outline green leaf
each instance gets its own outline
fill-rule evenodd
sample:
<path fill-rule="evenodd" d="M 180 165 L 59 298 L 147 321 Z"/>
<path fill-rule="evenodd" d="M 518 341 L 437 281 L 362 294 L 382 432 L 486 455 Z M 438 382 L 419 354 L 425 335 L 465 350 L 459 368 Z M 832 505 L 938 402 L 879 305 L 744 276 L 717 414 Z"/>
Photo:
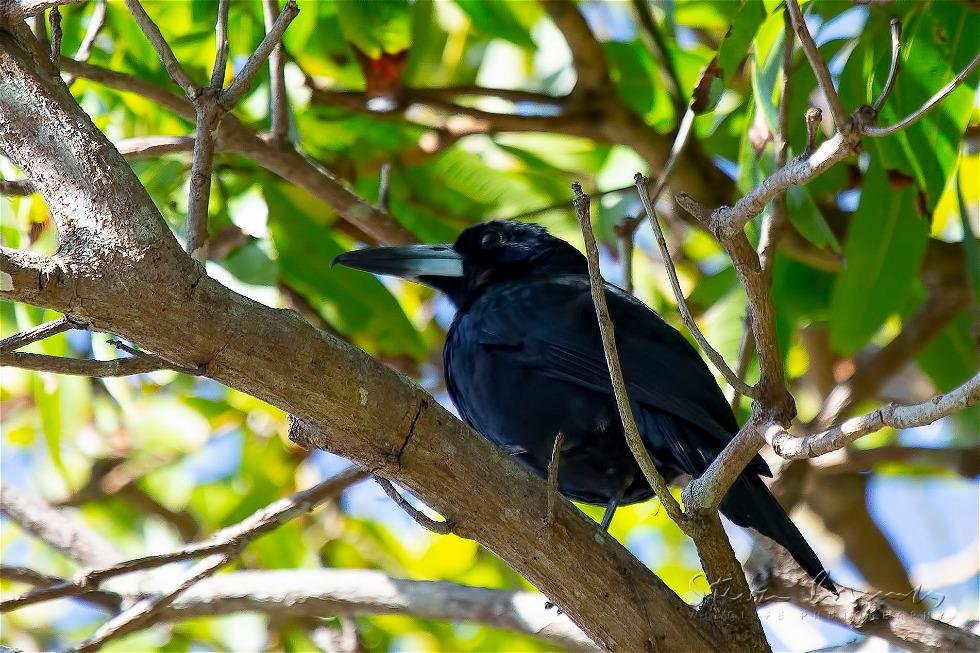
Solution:
<path fill-rule="evenodd" d="M 830 247 L 835 253 L 841 253 L 840 245 L 824 216 L 805 187 L 791 186 L 787 192 L 787 212 L 791 223 L 808 241 L 819 247 Z"/>
<path fill-rule="evenodd" d="M 844 355 L 852 355 L 873 336 L 888 317 L 902 306 L 923 257 L 928 236 L 928 223 L 916 214 L 914 186 L 906 186 L 897 191 L 892 190 L 885 172 L 873 159 L 866 175 L 860 204 L 848 232 L 845 247 L 846 268 L 839 275 L 833 292 L 830 328 L 830 342 L 833 349 Z"/>
<path fill-rule="evenodd" d="M 480 33 L 490 37 L 503 39 L 528 50 L 535 50 L 535 44 L 530 35 L 530 30 L 540 13 L 536 3 L 530 3 L 523 0 L 459 0 L 458 5 L 465 12 L 472 22 L 473 27 Z"/>
<path fill-rule="evenodd" d="M 420 336 L 388 289 L 371 275 L 339 266 L 331 267 L 332 259 L 347 249 L 336 242 L 325 221 L 312 216 L 304 207 L 311 206 L 307 195 L 294 187 L 271 183 L 264 184 L 263 193 L 269 205 L 269 226 L 278 255 L 277 262 L 280 279 L 309 300 L 325 318 L 343 333 L 353 337 L 359 346 L 375 353 L 406 354 L 419 358 L 424 357 L 426 351 Z"/>
<path fill-rule="evenodd" d="M 337 13 L 343 35 L 347 41 L 371 59 L 378 59 L 385 54 L 394 54 L 407 50 L 411 42 L 411 12 L 407 0 L 372 0 L 368 2 L 336 2 Z"/>
<path fill-rule="evenodd" d="M 746 57 L 753 39 L 767 17 L 764 6 L 757 0 L 751 0 L 744 3 L 735 18 L 718 51 L 718 66 L 722 72 L 726 87 L 738 70 L 740 64 Z"/>

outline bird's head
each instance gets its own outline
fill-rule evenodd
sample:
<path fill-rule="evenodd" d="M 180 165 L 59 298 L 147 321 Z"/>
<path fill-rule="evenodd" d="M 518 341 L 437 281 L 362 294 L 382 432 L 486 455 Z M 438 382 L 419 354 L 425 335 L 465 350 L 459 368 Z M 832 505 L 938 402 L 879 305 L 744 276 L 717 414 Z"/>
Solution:
<path fill-rule="evenodd" d="M 458 306 L 472 300 L 494 283 L 539 274 L 574 274 L 587 272 L 587 261 L 580 252 L 564 241 L 551 235 L 540 225 L 511 221 L 494 221 L 476 225 L 463 231 L 454 244 L 369 248 L 341 254 L 333 262 L 369 272 L 400 277 L 428 285 L 444 293 Z"/>

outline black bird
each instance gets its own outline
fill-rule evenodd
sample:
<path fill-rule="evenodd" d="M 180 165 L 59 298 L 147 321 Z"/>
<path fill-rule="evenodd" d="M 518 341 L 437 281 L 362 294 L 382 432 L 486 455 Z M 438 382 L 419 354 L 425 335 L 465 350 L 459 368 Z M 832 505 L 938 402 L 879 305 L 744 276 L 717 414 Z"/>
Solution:
<path fill-rule="evenodd" d="M 558 490 L 571 500 L 608 506 L 602 527 L 606 527 L 617 505 L 643 501 L 654 495 L 626 443 L 611 384 L 592 299 L 586 259 L 577 249 L 535 224 L 499 220 L 466 228 L 453 245 L 422 245 L 365 249 L 342 254 L 334 262 L 365 271 L 410 279 L 444 292 L 458 309 L 445 343 L 444 360 L 448 390 L 465 422 L 545 479 L 554 443 L 559 432 L 564 438 L 558 466 Z M 656 466 L 668 480 L 700 475 L 738 431 L 736 419 L 705 363 L 685 338 L 639 300 L 608 282 L 605 288 L 631 404 L 642 438 Z M 810 576 L 831 591 L 835 590 L 815 553 L 759 477 L 772 475 L 765 461 L 757 455 L 729 490 L 719 509 L 734 523 L 754 529 L 781 544 Z"/>

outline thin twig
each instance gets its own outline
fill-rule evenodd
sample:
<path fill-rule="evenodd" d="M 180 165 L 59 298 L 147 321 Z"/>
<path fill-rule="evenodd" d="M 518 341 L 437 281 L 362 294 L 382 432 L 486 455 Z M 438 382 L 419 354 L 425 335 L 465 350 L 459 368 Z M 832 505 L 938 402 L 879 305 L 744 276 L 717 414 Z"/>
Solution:
<path fill-rule="evenodd" d="M 851 128 L 851 120 L 844 109 L 839 96 L 833 85 L 832 79 L 827 64 L 814 41 L 807 27 L 797 0 L 787 0 L 786 5 L 794 28 L 798 35 L 805 54 L 819 82 L 828 104 L 837 130 L 845 135 Z"/>
<path fill-rule="evenodd" d="M 109 360 L 77 359 L 13 351 L 0 352 L 0 366 L 8 366 L 22 369 L 60 374 L 101 378 L 142 374 L 172 368 L 171 364 L 162 360 L 150 360 L 139 357 L 124 358 Z"/>
<path fill-rule="evenodd" d="M 271 116 L 270 135 L 274 143 L 282 144 L 288 141 L 289 121 L 288 96 L 286 92 L 284 72 L 285 62 L 285 51 L 281 40 L 278 40 L 272 49 L 269 55 L 270 85 L 271 89 L 270 110 Z M 263 0 L 264 21 L 267 32 L 272 30 L 278 14 L 278 0 Z"/>
<path fill-rule="evenodd" d="M 906 406 L 887 405 L 862 416 L 849 419 L 837 426 L 825 431 L 798 438 L 791 435 L 778 425 L 769 425 L 762 431 L 766 440 L 777 454 L 787 459 L 800 459 L 816 457 L 846 446 L 862 436 L 887 427 L 899 429 L 928 425 L 942 418 L 976 404 L 980 399 L 980 374 L 975 374 L 972 378 L 953 390 L 923 403 Z"/>
<path fill-rule="evenodd" d="M 553 446 L 552 453 L 548 468 L 548 512 L 546 521 L 549 525 L 554 523 L 559 499 L 559 470 L 561 450 L 564 440 L 564 435 L 560 430 L 556 436 Z"/>
<path fill-rule="evenodd" d="M 715 367 L 732 387 L 742 394 L 755 398 L 759 396 L 758 391 L 741 380 L 727 364 L 722 356 L 707 341 L 697 325 L 688 307 L 676 273 L 672 259 L 650 198 L 646 191 L 648 180 L 640 173 L 635 174 L 635 185 L 644 208 L 648 220 L 655 234 L 665 266 L 683 322 Z"/>
<path fill-rule="evenodd" d="M 885 84 L 880 95 L 874 102 L 872 106 L 876 114 L 880 112 L 892 90 L 896 81 L 900 68 L 901 36 L 902 25 L 900 21 L 894 18 L 890 22 L 891 44 L 891 56 L 890 67 Z"/>
<path fill-rule="evenodd" d="M 171 79 L 182 88 L 189 99 L 193 99 L 197 97 L 201 90 L 199 86 L 193 82 L 181 65 L 158 27 L 148 15 L 138 0 L 125 0 L 127 6 L 163 63 Z"/>
<path fill-rule="evenodd" d="M 894 134 L 916 123 L 931 111 L 948 95 L 957 87 L 963 83 L 980 65 L 980 54 L 978 54 L 958 75 L 939 90 L 918 109 L 895 124 L 886 127 L 866 126 L 862 129 L 862 134 L 873 137 L 881 137 Z"/>
<path fill-rule="evenodd" d="M 35 186 L 31 180 L 27 179 L 10 180 L 4 179 L 0 179 L 0 196 L 28 196 L 36 192 Z"/>
<path fill-rule="evenodd" d="M 793 48 L 794 44 L 792 26 L 788 11 L 784 11 L 784 34 L 781 71 L 782 75 L 777 128 L 774 139 L 775 159 L 777 168 L 784 167 L 787 161 L 789 146 L 789 110 L 791 101 L 790 84 L 793 62 Z M 757 251 L 759 255 L 762 271 L 766 284 L 771 287 L 773 266 L 777 247 L 785 230 L 788 208 L 785 190 L 774 201 L 772 212 L 764 217 L 762 231 Z M 749 363 L 754 352 L 753 325 L 751 312 L 747 312 L 744 321 L 744 328 L 736 366 L 736 373 L 739 379 L 745 379 Z M 742 394 L 736 389 L 729 404 L 733 412 L 737 412 Z"/>
<path fill-rule="evenodd" d="M 273 25 L 255 51 L 248 59 L 227 89 L 222 92 L 219 97 L 219 103 L 227 109 L 231 109 L 249 89 L 255 77 L 275 46 L 281 42 L 282 35 L 290 23 L 298 14 L 299 10 L 295 0 L 287 0 L 286 4 Z"/>
<path fill-rule="evenodd" d="M 57 334 L 73 329 L 86 327 L 72 321 L 67 315 L 5 338 L 0 343 L 0 352 L 13 351 L 34 342 L 40 341 Z"/>
<path fill-rule="evenodd" d="M 630 230 L 628 224 L 629 218 L 627 217 L 620 222 L 616 224 L 614 228 L 617 238 L 617 245 L 619 261 L 623 276 L 623 289 L 630 294 L 634 294 L 633 262 L 634 252 L 633 231 Z"/>
<path fill-rule="evenodd" d="M 73 650 L 79 653 L 86 653 L 90 651 L 96 651 L 111 640 L 136 630 L 152 620 L 153 615 L 170 604 L 183 592 L 201 580 L 211 575 L 234 558 L 235 554 L 230 552 L 211 556 L 196 564 L 184 574 L 164 593 L 141 601 L 108 621 L 87 638 L 75 646 Z"/>
<path fill-rule="evenodd" d="M 227 64 L 229 46 L 228 37 L 228 18 L 229 4 L 228 0 L 219 0 L 218 15 L 215 28 L 216 42 L 216 54 L 210 82 L 211 88 L 220 91 L 223 86 Z"/>
<path fill-rule="evenodd" d="M 195 102 L 196 128 L 188 202 L 187 221 L 187 240 L 186 249 L 193 259 L 203 264 L 208 260 L 208 220 L 213 161 L 215 149 L 215 131 L 219 117 L 217 104 L 213 100 L 217 96 L 213 88 L 203 92 Z"/>
<path fill-rule="evenodd" d="M 58 68 L 61 52 L 62 37 L 63 37 L 61 25 L 61 14 L 59 8 L 56 6 L 50 10 L 49 18 L 51 25 L 51 59 L 56 69 Z"/>
<path fill-rule="evenodd" d="M 389 161 L 382 164 L 379 173 L 379 185 L 377 206 L 381 211 L 389 212 L 390 188 L 391 165 Z"/>
<path fill-rule="evenodd" d="M 640 436 L 631 408 L 616 345 L 614 328 L 606 302 L 604 282 L 599 269 L 597 244 L 592 230 L 590 214 L 590 196 L 584 193 L 578 182 L 572 184 L 576 211 L 585 243 L 592 293 L 605 356 L 610 374 L 610 378 L 627 442 L 647 481 L 653 489 L 670 517 L 679 525 L 686 526 L 686 518 L 669 489 L 663 477 L 656 468 Z"/>
<path fill-rule="evenodd" d="M 79 61 L 87 61 L 91 55 L 91 51 L 98 37 L 106 22 L 107 10 L 107 5 L 106 0 L 98 0 L 90 17 L 88 27 L 74 58 Z M 65 83 L 70 86 L 74 82 L 76 77 L 70 74 L 65 76 Z M 57 64 L 60 68 L 61 63 L 60 58 Z"/>
<path fill-rule="evenodd" d="M 91 589 L 110 578 L 138 571 L 155 568 L 168 564 L 215 554 L 236 553 L 258 537 L 271 531 L 299 515 L 308 512 L 320 504 L 339 495 L 344 489 L 368 476 L 366 471 L 352 467 L 312 487 L 275 502 L 257 511 L 243 521 L 219 531 L 206 540 L 188 545 L 171 552 L 127 560 L 111 565 L 90 570 L 72 581 L 49 586 L 0 602 L 0 613 L 36 603 L 66 596 L 72 596 Z"/>
<path fill-rule="evenodd" d="M 450 520 L 441 521 L 437 521 L 430 518 L 423 513 L 412 506 L 394 487 L 388 479 L 376 475 L 375 479 L 387 495 L 413 519 L 417 523 L 424 528 L 434 533 L 441 535 L 449 534 L 453 532 L 453 524 Z"/>

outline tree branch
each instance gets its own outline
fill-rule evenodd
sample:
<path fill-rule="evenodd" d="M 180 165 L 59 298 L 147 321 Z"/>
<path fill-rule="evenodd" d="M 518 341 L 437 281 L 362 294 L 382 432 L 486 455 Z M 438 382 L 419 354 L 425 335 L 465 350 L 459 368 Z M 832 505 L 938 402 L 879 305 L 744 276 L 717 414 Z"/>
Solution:
<path fill-rule="evenodd" d="M 299 12 L 298 6 L 294 0 L 287 0 L 286 4 L 273 25 L 258 47 L 248 59 L 227 89 L 222 92 L 219 97 L 220 104 L 228 110 L 235 106 L 249 89 L 255 77 L 268 58 L 275 47 L 280 44 L 284 31 Z"/>
<path fill-rule="evenodd" d="M 788 459 L 799 459 L 816 457 L 846 446 L 862 436 L 887 427 L 900 429 L 926 425 L 980 402 L 980 373 L 952 391 L 936 397 L 929 401 L 909 406 L 887 405 L 863 416 L 847 420 L 840 425 L 822 432 L 798 438 L 794 437 L 778 426 L 768 425 L 763 430 L 764 437 L 778 455 Z"/>
<path fill-rule="evenodd" d="M 635 176 L 635 185 L 650 224 L 654 231 L 665 266 L 683 322 L 715 367 L 732 387 L 739 393 L 751 397 L 758 397 L 760 393 L 756 389 L 749 386 L 737 376 L 727 364 L 721 354 L 711 346 L 701 332 L 689 310 L 674 267 L 673 262 L 651 200 L 647 193 L 648 180 L 639 171 Z"/>
<path fill-rule="evenodd" d="M 199 374 L 197 370 L 181 367 L 154 357 L 136 356 L 111 360 L 76 359 L 13 351 L 1 351 L 0 356 L 0 365 L 29 370 L 99 378 L 114 377 L 148 373 L 165 369 L 177 369 L 183 373 Z"/>
<path fill-rule="evenodd" d="M 65 512 L 52 508 L 39 497 L 27 493 L 6 483 L 0 482 L 0 511 L 30 533 L 41 539 L 70 558 L 84 565 L 99 566 L 116 563 L 122 556 L 107 542 L 90 530 L 79 520 Z"/>
<path fill-rule="evenodd" d="M 73 596 L 92 589 L 110 578 L 186 560 L 219 554 L 235 557 L 249 543 L 298 516 L 310 511 L 318 505 L 339 495 L 344 489 L 368 476 L 366 471 L 353 467 L 308 489 L 299 492 L 266 506 L 239 523 L 222 529 L 206 540 L 185 546 L 168 553 L 152 555 L 128 560 L 86 571 L 73 581 L 52 585 L 0 602 L 0 612 L 5 612 L 36 603 L 66 596 Z"/>
<path fill-rule="evenodd" d="M 138 0 L 125 0 L 126 5 L 129 9 L 137 23 L 155 50 L 172 80 L 184 90 L 186 96 L 193 101 L 201 91 L 200 87 L 192 81 L 190 77 L 180 64 L 156 23 L 151 19 Z"/>
<path fill-rule="evenodd" d="M 0 343 L 0 352 L 12 351 L 32 343 L 72 329 L 85 327 L 74 322 L 67 315 L 63 317 L 50 321 L 4 339 Z"/>
<path fill-rule="evenodd" d="M 875 137 L 881 137 L 891 135 L 908 127 L 920 120 L 937 106 L 941 101 L 975 72 L 980 64 L 980 53 L 961 72 L 932 96 L 918 109 L 895 124 L 886 127 L 866 126 L 861 130 L 864 135 Z"/>
<path fill-rule="evenodd" d="M 590 217 L 590 196 L 583 192 L 580 183 L 572 183 L 576 212 L 583 235 L 588 263 L 592 294 L 610 378 L 627 442 L 648 483 L 654 491 L 672 520 L 683 528 L 686 524 L 686 517 L 670 491 L 663 477 L 656 468 L 642 440 L 632 412 L 615 341 L 615 330 L 606 304 L 605 287 L 599 268 L 598 249 L 592 229 Z"/>
<path fill-rule="evenodd" d="M 270 87 L 271 91 L 270 104 L 271 121 L 270 126 L 270 135 L 274 143 L 283 144 L 288 140 L 289 124 L 289 108 L 284 76 L 285 56 L 284 48 L 281 39 L 276 42 L 269 55 Z M 278 12 L 278 0 L 263 0 L 263 14 L 266 31 L 271 33 L 277 18 Z"/>
<path fill-rule="evenodd" d="M 79 3 L 86 0 L 3 0 L 0 4 L 0 18 L 9 21 L 21 21 L 29 17 L 38 15 L 49 9 L 53 9 L 63 5 Z"/>
<path fill-rule="evenodd" d="M 883 107 L 895 84 L 900 68 L 901 40 L 901 31 L 902 27 L 900 21 L 893 18 L 890 22 L 891 44 L 891 58 L 889 71 L 886 80 L 886 82 L 879 96 L 874 102 L 872 107 L 876 113 L 879 113 Z"/>
<path fill-rule="evenodd" d="M 762 604 L 778 601 L 786 601 L 826 619 L 842 624 L 866 636 L 879 637 L 906 650 L 926 652 L 937 651 L 971 651 L 980 647 L 980 637 L 968 631 L 934 619 L 925 614 L 905 610 L 893 604 L 888 593 L 874 592 L 861 592 L 841 586 L 839 597 L 826 593 L 814 593 L 812 583 L 807 576 L 788 562 L 786 555 L 778 554 L 776 567 L 766 586 L 757 596 L 757 603 Z M 928 592 L 915 592 L 912 598 L 920 603 L 928 597 Z M 902 599 L 909 597 L 901 595 L 892 598 Z"/>
<path fill-rule="evenodd" d="M 375 476 L 375 480 L 389 497 L 412 518 L 415 522 L 424 528 L 436 534 L 443 535 L 452 533 L 452 523 L 448 521 L 437 521 L 430 518 L 420 511 L 415 508 L 397 491 L 389 480 L 379 476 Z"/>
<path fill-rule="evenodd" d="M 786 0 L 786 7 L 794 28 L 797 33 L 806 56 L 815 74 L 829 106 L 837 131 L 845 135 L 850 131 L 852 124 L 850 118 L 844 109 L 833 83 L 827 64 L 815 43 L 807 27 L 797 0 Z"/>

